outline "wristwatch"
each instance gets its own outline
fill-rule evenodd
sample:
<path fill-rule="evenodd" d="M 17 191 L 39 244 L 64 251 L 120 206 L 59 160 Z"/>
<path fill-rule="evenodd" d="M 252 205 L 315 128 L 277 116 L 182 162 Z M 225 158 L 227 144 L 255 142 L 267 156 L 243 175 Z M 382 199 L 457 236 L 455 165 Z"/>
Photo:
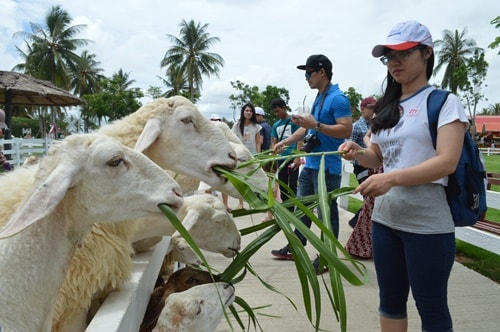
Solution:
<path fill-rule="evenodd" d="M 317 122 L 315 128 L 316 131 L 319 131 L 321 124 L 320 122 Z"/>

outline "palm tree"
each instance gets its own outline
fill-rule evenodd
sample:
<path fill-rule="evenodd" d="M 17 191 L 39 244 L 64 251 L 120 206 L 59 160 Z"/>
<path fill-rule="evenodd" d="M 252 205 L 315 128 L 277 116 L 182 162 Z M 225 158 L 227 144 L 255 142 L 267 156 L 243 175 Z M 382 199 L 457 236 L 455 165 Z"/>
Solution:
<path fill-rule="evenodd" d="M 81 55 L 77 61 L 71 69 L 71 79 L 70 84 L 73 89 L 74 93 L 80 96 L 87 94 L 91 94 L 97 92 L 98 88 L 98 82 L 105 77 L 99 73 L 103 72 L 103 69 L 98 67 L 101 63 L 95 60 L 95 54 L 92 54 L 87 51 L 83 51 Z"/>
<path fill-rule="evenodd" d="M 159 76 L 158 77 L 168 89 L 163 95 L 166 97 L 171 97 L 177 95 L 188 95 L 189 89 L 188 80 L 186 72 L 182 70 L 180 66 L 172 65 L 168 67 L 166 73 L 168 78 L 163 78 Z"/>
<path fill-rule="evenodd" d="M 31 32 L 21 31 L 15 33 L 14 37 L 19 36 L 24 37 L 28 52 L 24 53 L 18 46 L 17 48 L 25 62 L 15 66 L 14 69 L 24 70 L 25 73 L 37 78 L 50 81 L 57 86 L 67 90 L 71 90 L 71 69 L 76 67 L 79 57 L 74 51 L 80 46 L 87 45 L 89 41 L 85 39 L 78 39 L 74 37 L 86 26 L 82 25 L 70 25 L 72 20 L 71 16 L 59 6 L 52 6 L 45 19 L 45 25 L 30 22 Z M 57 134 L 57 108 L 53 108 L 52 113 L 52 120 Z M 43 124 L 40 128 L 44 128 Z"/>
<path fill-rule="evenodd" d="M 116 91 L 118 92 L 122 92 L 128 90 L 132 84 L 136 82 L 135 80 L 129 80 L 130 74 L 125 72 L 120 68 L 117 72 L 113 74 L 112 79 L 113 84 L 116 84 Z"/>
<path fill-rule="evenodd" d="M 81 97 L 97 93 L 100 89 L 100 81 L 106 77 L 100 73 L 104 70 L 98 67 L 101 63 L 95 60 L 95 54 L 88 53 L 88 51 L 83 51 L 79 59 L 75 65 L 77 67 L 72 67 L 70 75 L 71 75 L 71 85 L 75 94 L 79 95 Z M 89 116 L 90 112 L 88 105 L 84 105 L 80 109 L 81 116 L 84 124 L 83 128 L 84 132 L 87 132 L 91 125 L 91 117 Z M 73 123 L 78 123 L 78 120 L 73 120 Z"/>
<path fill-rule="evenodd" d="M 45 25 L 29 22 L 32 32 L 20 31 L 15 33 L 14 36 L 23 36 L 28 47 L 28 52 L 25 57 L 25 65 L 17 65 L 24 68 L 26 73 L 40 79 L 47 80 L 62 88 L 70 90 L 70 68 L 75 66 L 79 59 L 78 55 L 74 53 L 77 48 L 88 44 L 89 40 L 73 38 L 86 26 L 82 25 L 70 25 L 72 20 L 71 16 L 59 6 L 53 6 L 47 15 L 45 21 Z"/>
<path fill-rule="evenodd" d="M 449 30 L 443 30 L 443 40 L 436 40 L 434 44 L 436 48 L 440 48 L 436 54 L 438 57 L 438 62 L 434 74 L 436 74 L 442 67 L 446 67 L 441 86 L 443 89 L 449 87 L 452 92 L 456 94 L 458 89 L 467 81 L 467 77 L 464 71 L 468 62 L 469 57 L 472 57 L 477 49 L 475 40 L 466 38 L 467 29 L 466 28 L 460 33 L 456 29 L 454 33 Z"/>
<path fill-rule="evenodd" d="M 494 41 L 489 44 L 488 47 L 492 49 L 498 48 L 500 45 L 500 36 L 497 36 Z M 496 29 L 500 28 L 500 16 L 497 16 L 497 17 L 493 19 L 490 23 L 490 24 L 494 25 Z M 500 48 L 497 54 L 500 55 Z"/>
<path fill-rule="evenodd" d="M 493 104 L 489 105 L 487 109 L 485 109 L 487 115 L 500 115 L 500 103 L 495 103 L 497 104 Z"/>
<path fill-rule="evenodd" d="M 167 51 L 160 64 L 162 68 L 173 66 L 179 66 L 181 70 L 187 73 L 190 100 L 194 100 L 199 95 L 202 84 L 202 75 L 209 76 L 214 73 L 218 78 L 219 68 L 224 65 L 224 60 L 220 55 L 213 53 L 207 51 L 215 42 L 221 40 L 217 37 L 211 37 L 206 31 L 208 24 L 201 25 L 200 23 L 196 23 L 192 20 L 187 23 L 184 19 L 181 23 L 180 38 L 167 34 L 167 36 L 173 42 L 174 46 Z"/>

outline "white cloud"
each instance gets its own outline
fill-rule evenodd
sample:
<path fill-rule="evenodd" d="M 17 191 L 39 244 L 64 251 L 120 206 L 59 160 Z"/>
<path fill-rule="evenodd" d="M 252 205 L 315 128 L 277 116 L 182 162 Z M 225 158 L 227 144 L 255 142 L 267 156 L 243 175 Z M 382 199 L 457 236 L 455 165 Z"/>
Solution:
<path fill-rule="evenodd" d="M 208 24 L 208 33 L 221 39 L 211 50 L 224 58 L 225 64 L 218 77 L 205 78 L 199 107 L 207 116 L 214 112 L 229 118 L 233 116 L 228 96 L 236 92 L 229 82 L 239 80 L 263 90 L 267 84 L 287 88 L 290 93 L 290 107 L 295 108 L 307 95 L 307 102 L 312 103 L 316 92 L 308 88 L 302 72 L 295 68 L 304 62 L 309 54 L 320 53 L 327 55 L 334 63 L 334 81 L 344 90 L 352 86 L 362 95 L 379 94 L 386 71 L 378 60 L 371 57 L 371 48 L 377 43 L 383 41 L 390 27 L 401 20 L 415 19 L 428 26 L 435 39 L 441 39 L 443 30 L 468 30 L 467 36 L 476 41 L 478 46 L 485 49 L 489 70 L 484 92 L 489 100 L 482 103 L 480 107 L 500 102 L 496 92 L 500 90 L 500 55 L 487 47 L 500 32 L 489 23 L 498 13 L 492 11 L 491 0 L 450 0 L 436 1 L 390 0 L 382 1 L 358 0 L 339 2 L 323 0 L 265 0 L 255 1 L 237 0 L 189 0 L 179 1 L 133 0 L 83 1 L 59 0 L 60 5 L 74 18 L 74 24 L 87 24 L 80 37 L 95 41 L 86 48 L 94 54 L 108 76 L 123 68 L 144 92 L 149 86 L 161 86 L 161 82 L 156 76 L 165 74 L 160 67 L 160 62 L 170 45 L 166 34 L 178 36 L 180 22 L 184 19 Z M 15 46 L 22 46 L 22 40 L 11 38 L 14 32 L 28 29 L 30 22 L 41 23 L 54 2 L 47 0 L 22 1 L 12 0 L 0 0 L 0 46 L 1 70 L 8 70 L 21 61 L 15 51 Z M 442 75 L 441 71 L 430 83 L 439 82 Z"/>

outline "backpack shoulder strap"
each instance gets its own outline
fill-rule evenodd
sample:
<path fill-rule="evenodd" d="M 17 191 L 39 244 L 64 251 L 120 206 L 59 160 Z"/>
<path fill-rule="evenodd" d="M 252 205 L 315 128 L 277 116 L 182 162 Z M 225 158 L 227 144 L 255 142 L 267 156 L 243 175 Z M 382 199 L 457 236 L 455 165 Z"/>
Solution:
<path fill-rule="evenodd" d="M 436 148 L 437 130 L 438 120 L 439 114 L 441 109 L 448 97 L 450 91 L 438 89 L 434 89 L 429 95 L 427 101 L 427 111 L 429 127 L 430 132 L 434 148 Z"/>

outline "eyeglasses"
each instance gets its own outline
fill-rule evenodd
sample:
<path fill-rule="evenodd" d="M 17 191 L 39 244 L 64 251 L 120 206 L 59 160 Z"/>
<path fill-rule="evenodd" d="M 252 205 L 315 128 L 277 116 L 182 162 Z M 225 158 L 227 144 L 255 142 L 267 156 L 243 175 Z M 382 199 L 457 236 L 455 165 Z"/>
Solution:
<path fill-rule="evenodd" d="M 400 62 L 405 60 L 409 57 L 411 53 L 415 51 L 415 50 L 422 49 L 422 45 L 420 45 L 404 51 L 400 51 L 389 54 L 387 54 L 381 57 L 380 60 L 383 64 L 383 65 L 387 65 L 389 62 L 396 61 Z"/>
<path fill-rule="evenodd" d="M 307 80 L 310 79 L 310 78 L 312 74 L 313 73 L 318 71 L 321 69 L 317 69 L 310 71 L 306 71 L 305 73 L 305 77 Z"/>

